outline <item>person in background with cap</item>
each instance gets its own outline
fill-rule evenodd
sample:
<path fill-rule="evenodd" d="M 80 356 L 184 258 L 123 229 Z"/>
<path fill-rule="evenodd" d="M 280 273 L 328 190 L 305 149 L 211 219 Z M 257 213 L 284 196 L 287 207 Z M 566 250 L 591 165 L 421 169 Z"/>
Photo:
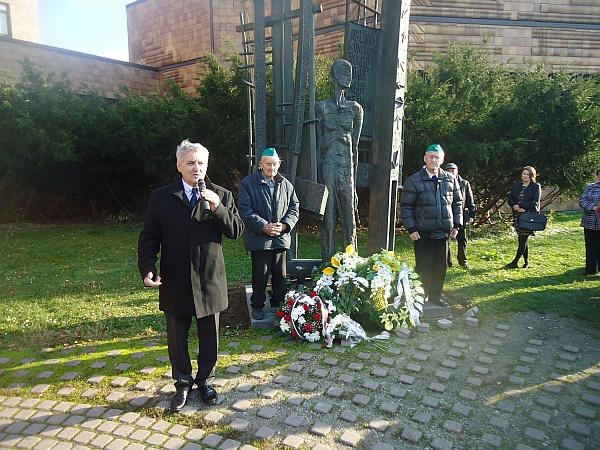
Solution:
<path fill-rule="evenodd" d="M 209 152 L 203 145 L 184 140 L 176 149 L 177 168 L 181 175 L 171 184 L 152 191 L 143 228 L 138 239 L 138 267 L 145 286 L 159 288 L 159 308 L 165 314 L 168 353 L 172 368 L 172 377 L 175 381 L 176 392 L 170 403 L 170 411 L 179 412 L 186 404 L 188 395 L 194 384 L 198 385 L 201 399 L 207 404 L 216 404 L 219 395 L 211 385 L 218 354 L 219 328 L 219 314 L 228 307 L 227 282 L 222 247 L 223 236 L 235 240 L 242 234 L 244 225 L 238 213 L 232 193 L 218 185 L 212 184 L 206 175 L 208 166 Z M 192 316 L 196 318 L 198 341 L 197 372 L 193 377 L 188 346 L 188 335 L 192 322 Z M 156 270 L 160 252 L 160 275 Z"/>
<path fill-rule="evenodd" d="M 286 292 L 286 256 L 291 243 L 291 232 L 299 219 L 299 203 L 293 185 L 278 173 L 281 162 L 275 148 L 268 148 L 262 154 L 259 164 L 260 170 L 244 178 L 241 183 L 238 199 L 238 205 L 241 217 L 245 224 L 244 239 L 246 250 L 251 252 L 252 266 L 252 293 L 251 298 L 252 318 L 256 320 L 264 320 L 263 308 L 266 301 L 266 291 L 269 275 L 271 276 L 272 296 L 270 303 L 272 307 L 278 306 L 284 299 Z"/>
<path fill-rule="evenodd" d="M 447 257 L 449 249 L 449 239 L 456 237 L 462 225 L 463 204 L 458 179 L 441 169 L 445 153 L 439 144 L 432 144 L 427 149 L 424 156 L 425 166 L 418 172 L 412 175 L 405 181 L 400 202 L 402 222 L 414 244 L 416 271 L 420 276 L 428 301 L 443 307 L 449 306 L 442 298 L 442 291 L 447 269 Z"/>
<path fill-rule="evenodd" d="M 460 265 L 466 269 L 469 269 L 466 252 L 468 243 L 467 232 L 466 233 L 468 225 L 473 222 L 476 215 L 476 208 L 470 183 L 459 175 L 459 171 L 457 165 L 453 163 L 449 163 L 444 166 L 444 170 L 454 175 L 458 180 L 463 201 L 463 222 L 461 228 L 460 227 L 456 238 L 458 246 L 458 261 Z M 452 265 L 452 256 L 450 247 L 449 248 L 447 264 L 450 268 Z"/>

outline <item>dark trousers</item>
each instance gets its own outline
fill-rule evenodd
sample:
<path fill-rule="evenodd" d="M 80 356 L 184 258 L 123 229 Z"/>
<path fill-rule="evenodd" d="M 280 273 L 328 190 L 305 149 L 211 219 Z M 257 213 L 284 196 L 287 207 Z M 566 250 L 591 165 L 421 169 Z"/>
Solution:
<path fill-rule="evenodd" d="M 198 339 L 199 343 L 197 360 L 198 366 L 196 377 L 192 377 L 192 368 L 188 346 L 188 336 L 192 321 L 192 316 L 178 317 L 171 314 L 165 313 L 167 334 L 168 353 L 172 368 L 172 377 L 175 381 L 175 386 L 192 386 L 195 382 L 199 385 L 208 384 L 212 381 L 217 360 L 219 335 L 219 313 L 196 319 Z"/>
<path fill-rule="evenodd" d="M 458 230 L 457 237 L 456 237 L 458 249 L 458 261 L 460 265 L 464 266 L 467 262 L 466 249 L 467 249 L 468 241 L 466 230 L 462 228 Z M 450 243 L 448 246 L 448 266 L 452 266 L 452 257 Z"/>
<path fill-rule="evenodd" d="M 597 274 L 600 270 L 600 230 L 595 230 L 584 228 L 584 237 L 586 252 L 586 261 L 585 272 L 588 274 Z"/>
<path fill-rule="evenodd" d="M 277 250 L 251 251 L 252 267 L 252 288 L 251 303 L 252 307 L 262 309 L 266 300 L 266 292 L 269 276 L 271 276 L 272 296 L 270 303 L 272 307 L 277 307 L 284 299 L 286 292 L 286 282 L 285 278 L 286 272 L 286 249 L 275 249 Z"/>
<path fill-rule="evenodd" d="M 415 269 L 420 276 L 426 294 L 429 298 L 429 301 L 438 301 L 441 297 L 442 291 L 447 269 L 447 257 L 449 250 L 449 239 L 434 239 L 422 237 L 414 242 L 414 246 L 416 266 Z"/>

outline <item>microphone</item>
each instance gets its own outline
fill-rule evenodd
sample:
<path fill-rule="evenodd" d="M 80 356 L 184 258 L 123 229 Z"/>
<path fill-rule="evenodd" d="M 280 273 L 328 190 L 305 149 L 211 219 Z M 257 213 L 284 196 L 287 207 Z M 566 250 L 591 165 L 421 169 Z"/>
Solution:
<path fill-rule="evenodd" d="M 199 193 L 200 197 L 201 205 L 204 210 L 210 210 L 210 208 L 209 204 L 207 200 L 201 197 L 202 193 L 206 188 L 206 184 L 204 180 L 199 180 L 198 185 Z"/>

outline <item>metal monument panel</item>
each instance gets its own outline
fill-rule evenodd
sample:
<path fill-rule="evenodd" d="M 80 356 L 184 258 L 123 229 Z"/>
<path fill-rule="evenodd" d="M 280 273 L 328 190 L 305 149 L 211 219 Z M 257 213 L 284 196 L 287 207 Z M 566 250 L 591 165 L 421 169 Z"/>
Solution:
<path fill-rule="evenodd" d="M 381 30 L 350 22 L 347 24 L 346 37 L 348 41 L 346 45 L 347 51 L 346 59 L 352 64 L 352 83 L 346 94 L 346 99 L 358 102 L 363 107 L 364 113 L 361 136 L 366 137 L 373 137 L 375 120 L 376 104 L 376 86 L 379 61 Z"/>
<path fill-rule="evenodd" d="M 375 126 L 375 139 L 373 147 L 373 160 L 371 176 L 369 223 L 369 232 L 367 250 L 368 254 L 376 253 L 383 249 L 394 250 L 397 197 L 403 161 L 403 131 L 407 64 L 410 0 L 403 0 L 399 3 L 384 1 L 381 16 L 381 40 L 387 44 L 381 48 L 379 74 L 377 88 L 377 120 Z"/>

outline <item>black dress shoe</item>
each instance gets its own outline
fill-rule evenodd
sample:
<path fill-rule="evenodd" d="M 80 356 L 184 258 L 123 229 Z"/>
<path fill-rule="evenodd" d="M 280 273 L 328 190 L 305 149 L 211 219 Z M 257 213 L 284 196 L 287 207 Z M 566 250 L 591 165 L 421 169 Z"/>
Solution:
<path fill-rule="evenodd" d="M 170 403 L 170 411 L 174 412 L 178 412 L 185 406 L 187 399 L 191 386 L 182 386 L 177 388 L 177 390 Z"/>
<path fill-rule="evenodd" d="M 513 269 L 518 268 L 517 262 L 514 262 L 514 261 L 510 263 L 505 265 L 504 268 L 509 269 Z"/>
<path fill-rule="evenodd" d="M 439 299 L 431 302 L 435 304 L 436 305 L 442 307 L 449 307 L 449 304 L 442 299 Z"/>
<path fill-rule="evenodd" d="M 524 269 L 528 269 L 530 266 L 528 262 L 527 262 L 521 267 Z"/>
<path fill-rule="evenodd" d="M 214 404 L 216 403 L 218 399 L 218 395 L 215 389 L 207 385 L 201 385 L 203 386 L 199 386 L 200 398 L 201 396 L 203 402 L 207 404 Z"/>
<path fill-rule="evenodd" d="M 264 318 L 264 314 L 262 308 L 258 308 L 252 307 L 252 318 L 254 318 L 256 320 L 263 320 Z"/>

